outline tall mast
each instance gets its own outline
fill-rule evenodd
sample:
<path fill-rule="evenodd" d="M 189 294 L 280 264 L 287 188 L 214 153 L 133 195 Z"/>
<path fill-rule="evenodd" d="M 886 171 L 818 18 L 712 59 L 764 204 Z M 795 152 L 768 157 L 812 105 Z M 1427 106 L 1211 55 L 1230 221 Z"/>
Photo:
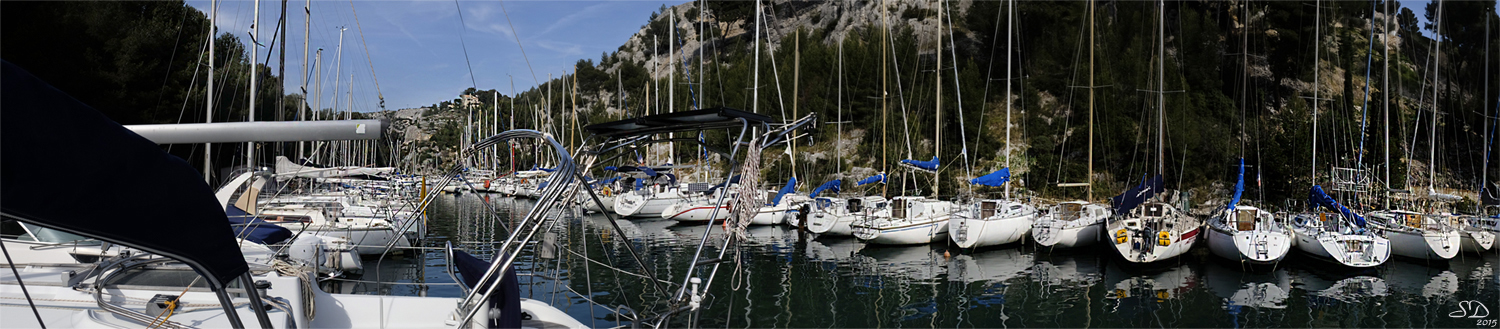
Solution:
<path fill-rule="evenodd" d="M 675 52 L 677 45 L 675 18 L 675 8 L 668 8 L 672 12 L 669 16 L 669 49 L 668 53 L 669 57 L 667 63 L 669 79 L 668 80 L 668 113 L 675 112 Z M 668 147 L 668 162 L 675 165 L 677 162 L 675 158 L 675 142 L 671 142 L 674 134 L 669 132 L 667 147 Z"/>
<path fill-rule="evenodd" d="M 512 97 L 510 97 L 510 108 L 511 112 L 510 119 L 510 129 L 516 129 L 515 116 L 516 118 L 514 101 L 517 95 L 515 92 L 513 77 L 508 74 L 512 91 Z M 514 147 L 511 142 L 507 142 L 507 147 L 510 158 L 510 172 L 515 172 L 515 164 Z"/>
<path fill-rule="evenodd" d="M 1389 0 L 1384 3 L 1384 19 L 1382 26 L 1383 68 L 1382 76 L 1384 81 L 1382 89 L 1383 105 L 1383 121 L 1385 124 L 1384 134 L 1385 138 L 1384 140 L 1385 170 L 1384 177 L 1385 196 L 1384 207 L 1390 210 L 1390 199 L 1391 181 L 1390 174 L 1391 170 L 1390 161 L 1390 123 L 1389 108 L 1391 97 L 1390 98 L 1389 80 L 1390 38 L 1389 34 L 1390 28 L 1389 24 L 1391 20 Z"/>
<path fill-rule="evenodd" d="M 1437 17 L 1434 23 L 1434 34 L 1433 75 L 1433 98 L 1431 128 L 1429 146 L 1430 144 L 1428 165 L 1429 171 L 1429 193 L 1435 193 L 1435 150 L 1437 146 L 1435 140 L 1437 126 L 1437 122 L 1439 118 L 1438 107 L 1438 86 L 1441 84 L 1439 79 L 1440 67 L 1439 63 L 1441 51 L 1440 45 L 1441 41 L 1441 24 L 1443 17 L 1442 9 L 1443 3 L 1439 0 Z"/>
<path fill-rule="evenodd" d="M 309 102 L 307 80 L 308 82 L 308 73 L 310 42 L 310 8 L 311 0 L 307 0 L 304 10 L 306 17 L 304 29 L 304 53 L 301 71 L 302 71 L 301 78 L 302 82 L 301 89 L 303 102 L 299 111 L 299 120 L 306 120 Z M 307 156 L 305 152 L 305 142 L 299 140 L 297 156 L 299 158 Z"/>
<path fill-rule="evenodd" d="M 1159 35 L 1161 42 L 1158 56 L 1159 64 L 1159 83 L 1158 87 L 1162 90 L 1158 93 L 1159 103 L 1158 128 L 1158 162 L 1157 171 L 1159 175 L 1164 174 L 1164 96 L 1165 92 L 1164 79 L 1164 50 L 1166 41 L 1164 35 L 1164 17 L 1165 10 L 1164 1 L 1159 1 L 1160 6 L 1159 19 Z"/>
<path fill-rule="evenodd" d="M 755 21 L 754 41 L 754 61 L 752 91 L 752 113 L 758 113 L 758 80 L 759 72 L 760 50 L 760 39 L 761 27 L 759 18 L 762 14 L 761 10 L 760 0 L 754 0 L 755 4 L 755 18 L 752 19 Z"/>
<path fill-rule="evenodd" d="M 254 19 L 251 25 L 251 55 L 249 59 L 250 71 L 249 69 L 250 79 L 249 104 L 247 118 L 247 122 L 254 122 L 256 106 L 258 81 L 258 70 L 256 66 L 256 59 L 258 58 L 259 42 L 258 26 L 260 15 L 260 0 L 255 0 L 253 14 Z M 246 142 L 246 164 L 250 171 L 254 171 L 255 164 L 254 157 L 254 142 Z"/>
<path fill-rule="evenodd" d="M 1318 184 L 1317 174 L 1317 139 L 1318 117 L 1318 109 L 1320 101 L 1319 94 L 1320 86 L 1319 82 L 1321 45 L 1320 47 L 1321 36 L 1320 32 L 1321 22 L 1320 16 L 1321 12 L 1321 1 L 1315 2 L 1315 33 L 1314 37 L 1315 41 L 1314 83 L 1313 109 L 1312 118 L 1313 116 L 1312 157 L 1312 174 L 1311 178 L 1314 186 Z"/>
<path fill-rule="evenodd" d="M 935 126 L 936 136 L 934 146 L 934 159 L 938 159 L 941 149 L 942 101 L 941 103 L 942 91 L 941 85 L 942 59 L 941 53 L 942 15 L 941 0 L 937 0 L 937 18 L 936 39 L 937 39 L 935 55 L 936 59 L 935 76 L 936 93 L 935 97 L 936 103 L 936 115 Z M 939 167 L 934 169 L 934 191 L 933 195 L 935 199 L 939 195 L 940 187 Z"/>
<path fill-rule="evenodd" d="M 210 0 L 211 4 L 209 24 L 209 34 L 208 38 L 209 46 L 209 64 L 207 89 L 205 89 L 206 95 L 206 110 L 205 123 L 211 123 L 213 119 L 213 94 L 214 88 L 215 56 L 216 27 L 215 23 L 217 11 L 217 0 Z M 205 143 L 204 164 L 204 170 L 203 174 L 206 183 L 212 183 L 211 179 L 212 165 L 211 149 L 212 143 Z"/>
<path fill-rule="evenodd" d="M 785 120 L 795 120 L 798 116 L 798 106 L 799 104 L 797 95 L 799 91 L 800 83 L 800 29 L 797 29 L 794 38 L 794 77 L 793 82 L 794 86 L 793 109 L 792 116 L 783 119 Z M 797 177 L 796 146 L 796 137 L 788 140 L 790 155 L 790 165 L 793 178 Z"/>
<path fill-rule="evenodd" d="M 1089 202 L 1093 202 L 1092 186 L 1093 164 L 1093 149 L 1094 109 L 1094 69 L 1095 25 L 1094 21 L 1095 1 L 1090 0 L 1089 5 L 1089 26 L 1090 30 L 1089 65 L 1089 118 L 1088 159 L 1087 196 Z"/>
<path fill-rule="evenodd" d="M 882 86 L 881 100 L 882 114 L 882 144 L 881 148 L 882 152 L 882 169 L 881 174 L 886 174 L 888 171 L 889 158 L 888 149 L 888 133 L 886 129 L 888 126 L 888 116 L 887 87 L 888 83 L 886 71 L 889 64 L 887 61 L 887 51 L 884 46 L 889 42 L 889 24 L 886 18 L 886 5 L 885 0 L 882 0 L 881 6 L 882 34 L 882 66 L 881 70 Z M 882 195 L 888 195 L 888 185 L 882 183 Z"/>
<path fill-rule="evenodd" d="M 838 44 L 838 93 L 836 97 L 836 113 L 837 137 L 835 141 L 835 155 L 837 159 L 836 164 L 836 172 L 842 173 L 842 160 L 841 156 L 842 136 L 842 75 L 842 46 L 843 40 L 841 39 Z"/>
<path fill-rule="evenodd" d="M 1005 168 L 1011 167 L 1011 127 L 1012 123 L 1011 112 L 1013 104 L 1012 102 L 1013 54 L 1014 54 L 1012 41 L 1013 39 L 1014 2 L 1010 0 L 1008 3 L 1009 9 L 1006 20 L 1007 34 L 1006 96 L 1006 159 Z M 1005 184 L 1007 200 L 1011 198 L 1011 188 L 1012 184 Z"/>

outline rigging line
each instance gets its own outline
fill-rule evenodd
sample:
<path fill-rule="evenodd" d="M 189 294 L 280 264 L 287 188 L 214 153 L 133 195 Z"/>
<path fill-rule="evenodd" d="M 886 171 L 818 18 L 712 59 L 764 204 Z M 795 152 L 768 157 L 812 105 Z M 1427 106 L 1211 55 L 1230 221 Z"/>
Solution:
<path fill-rule="evenodd" d="M 973 177 L 972 169 L 970 164 L 965 125 L 962 104 L 962 96 L 961 87 L 959 83 L 958 68 L 958 59 L 956 55 L 956 41 L 952 29 L 952 21 L 951 8 L 951 4 L 945 4 L 945 10 L 949 12 L 948 18 L 950 46 L 950 54 L 954 61 L 953 74 L 955 98 L 960 121 L 961 135 L 961 149 L 960 153 L 964 158 L 965 174 L 969 177 Z M 939 39 L 939 51 L 937 55 L 941 57 L 941 42 Z M 970 183 L 971 192 L 973 187 Z M 941 66 L 937 69 L 941 70 Z"/>
<path fill-rule="evenodd" d="M 1375 9 L 1374 0 L 1372 0 L 1371 17 L 1369 24 L 1370 35 L 1368 44 L 1364 96 L 1363 104 L 1361 108 L 1361 123 L 1358 135 L 1359 141 L 1359 148 L 1356 154 L 1357 160 L 1354 165 L 1356 169 L 1356 180 L 1357 182 L 1361 171 L 1357 169 L 1363 167 L 1363 159 L 1364 143 L 1365 139 L 1363 135 L 1367 122 L 1371 80 L 1370 79 L 1373 56 L 1373 48 L 1375 32 L 1374 21 Z"/>
<path fill-rule="evenodd" d="M 511 29 L 511 35 L 515 38 L 517 45 L 520 50 L 534 80 L 537 85 L 541 84 L 534 71 L 527 55 L 512 22 L 504 5 L 504 0 L 498 2 L 506 19 L 508 25 Z"/>
<path fill-rule="evenodd" d="M 175 61 L 175 57 L 177 50 L 181 43 L 181 36 L 187 13 L 192 10 L 185 10 L 187 8 L 180 8 L 183 9 L 183 18 L 179 21 L 178 32 L 172 48 L 173 50 L 167 65 L 168 71 L 163 78 L 162 88 L 159 92 L 156 107 L 160 107 L 164 94 L 166 90 L 166 86 L 170 78 L 172 72 L 170 69 Z"/>
<path fill-rule="evenodd" d="M 3 252 L 9 266 L 20 288 L 40 326 L 44 329 L 46 328 L 45 323 L 40 315 L 38 310 L 27 289 L 22 278 L 19 274 L 15 267 L 15 263 L 8 252 L 8 248 L 5 248 L 3 243 L 0 243 L 0 252 Z M 6 217 L 10 217 L 7 213 Z"/>
<path fill-rule="evenodd" d="M 463 37 L 463 33 L 466 28 L 462 14 L 462 10 L 459 6 L 458 0 L 454 0 L 455 7 L 460 21 L 460 28 L 459 35 L 469 73 L 471 80 L 471 85 L 477 89 L 477 83 L 472 69 L 472 65 L 469 60 L 469 56 L 467 52 L 466 45 Z"/>
<path fill-rule="evenodd" d="M 212 39 L 211 38 L 206 40 L 200 48 L 199 60 L 197 64 L 194 65 L 194 71 L 189 87 L 185 93 L 181 108 L 176 123 L 182 123 L 183 117 L 185 114 L 188 103 L 191 98 L 198 79 L 199 70 L 204 66 L 202 62 L 205 57 L 204 54 L 206 51 L 208 46 Z M 171 152 L 174 144 L 167 144 L 167 153 Z M 197 144 L 192 144 L 195 149 Z"/>
<path fill-rule="evenodd" d="M 1005 6 L 998 6 L 996 15 L 995 26 L 992 34 L 991 51 L 989 55 L 990 61 L 986 74 L 984 92 L 981 100 L 983 103 L 979 125 L 981 133 L 984 131 L 984 120 L 988 112 L 983 109 L 988 107 L 988 94 L 990 89 L 989 85 L 992 80 L 994 59 L 995 48 L 997 48 L 998 36 L 998 29 L 1001 20 L 997 19 Z M 980 141 L 984 138 L 976 138 L 974 150 L 979 150 Z"/>
<path fill-rule="evenodd" d="M 380 101 L 379 107 L 384 110 L 385 106 L 385 102 L 382 93 L 378 84 L 378 77 L 375 72 L 365 36 L 362 31 L 362 27 L 359 20 L 352 0 L 350 0 L 350 7 L 356 22 L 357 31 L 359 32 L 362 46 L 367 56 L 367 63 L 370 68 L 370 72 L 377 92 L 377 96 Z M 471 81 L 472 79 L 472 68 L 470 68 L 471 72 Z M 466 62 L 467 60 L 467 52 L 466 54 Z M 460 18 L 462 17 L 460 11 Z"/>

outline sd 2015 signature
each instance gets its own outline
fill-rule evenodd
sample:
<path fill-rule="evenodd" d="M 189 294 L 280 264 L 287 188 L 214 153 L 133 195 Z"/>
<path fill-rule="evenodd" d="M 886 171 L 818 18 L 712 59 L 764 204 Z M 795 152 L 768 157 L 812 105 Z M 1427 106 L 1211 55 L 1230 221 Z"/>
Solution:
<path fill-rule="evenodd" d="M 1483 303 L 1476 300 L 1459 301 L 1459 309 L 1449 313 L 1448 316 L 1451 318 L 1469 318 L 1478 319 L 1475 326 L 1484 327 L 1497 327 L 1497 319 L 1488 318 L 1491 316 L 1490 310 Z"/>

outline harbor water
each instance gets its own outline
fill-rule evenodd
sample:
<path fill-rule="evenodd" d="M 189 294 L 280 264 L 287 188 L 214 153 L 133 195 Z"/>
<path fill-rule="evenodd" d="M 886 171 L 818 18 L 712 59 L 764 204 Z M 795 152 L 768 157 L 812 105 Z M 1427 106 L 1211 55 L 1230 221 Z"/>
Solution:
<path fill-rule="evenodd" d="M 1444 265 L 1396 259 L 1376 269 L 1362 271 L 1330 270 L 1337 267 L 1294 253 L 1274 268 L 1243 269 L 1240 265 L 1214 257 L 1202 242 L 1184 257 L 1152 267 L 1130 266 L 1107 248 L 1048 253 L 1025 244 L 964 251 L 941 244 L 905 247 L 866 246 L 852 238 L 812 238 L 786 226 L 751 226 L 746 241 L 730 247 L 715 273 L 711 264 L 694 271 L 711 292 L 698 309 L 672 317 L 669 326 L 750 328 L 769 327 L 1377 327 L 1382 328 L 1495 327 L 1500 314 L 1500 256 L 1463 254 Z M 685 225 L 663 219 L 621 220 L 618 233 L 604 215 L 563 214 L 556 226 L 544 230 L 517 260 L 522 297 L 545 301 L 596 328 L 629 325 L 634 313 L 662 314 L 669 305 L 668 300 L 684 284 L 697 247 L 706 230 L 713 229 L 701 259 L 714 259 L 722 248 L 723 226 Z M 509 234 L 505 230 L 529 210 L 535 201 L 484 194 L 440 195 L 429 209 L 429 233 L 422 250 L 399 257 L 365 260 L 366 272 L 359 278 L 324 281 L 324 290 L 336 293 L 461 297 L 462 293 L 449 272 L 443 247 L 449 244 L 483 258 Z M 639 252 L 644 264 L 633 259 L 626 245 Z"/>

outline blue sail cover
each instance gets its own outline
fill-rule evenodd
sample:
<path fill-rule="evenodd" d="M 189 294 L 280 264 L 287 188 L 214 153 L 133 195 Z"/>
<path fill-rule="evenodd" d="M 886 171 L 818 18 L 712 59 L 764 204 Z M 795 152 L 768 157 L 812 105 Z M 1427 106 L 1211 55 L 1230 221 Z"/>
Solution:
<path fill-rule="evenodd" d="M 520 310 L 520 292 L 517 275 L 513 265 L 503 273 L 500 281 L 500 285 L 495 294 L 487 301 L 492 310 L 498 310 L 501 315 L 497 318 L 491 318 L 487 324 L 487 328 L 520 328 L 522 317 Z M 488 289 L 488 286 L 482 287 L 475 287 L 491 266 L 492 262 L 484 261 L 461 250 L 452 250 L 453 262 L 459 273 L 463 285 L 473 290 Z M 505 261 L 509 257 L 502 257 L 500 261 Z"/>
<path fill-rule="evenodd" d="M 1010 181 L 1011 175 L 1008 167 L 1007 167 L 986 175 L 969 180 L 971 184 L 995 187 L 999 187 Z"/>
<path fill-rule="evenodd" d="M 1148 181 L 1143 181 L 1142 184 L 1132 188 L 1117 196 L 1111 198 L 1111 203 L 1115 210 L 1115 215 L 1123 215 L 1128 213 L 1136 207 L 1152 197 L 1162 189 L 1163 181 L 1162 176 L 1159 175 Z"/>
<path fill-rule="evenodd" d="M 1309 205 L 1315 208 L 1320 207 L 1326 208 L 1330 210 L 1338 211 L 1343 217 L 1350 220 L 1359 227 L 1366 227 L 1366 220 L 1345 207 L 1324 192 L 1320 185 L 1314 185 L 1309 192 Z"/>
<path fill-rule="evenodd" d="M 860 186 L 879 182 L 883 183 L 886 177 L 883 173 L 882 174 L 878 174 L 874 176 L 868 177 L 860 181 L 856 182 L 856 186 Z"/>
<path fill-rule="evenodd" d="M 1242 194 L 1244 190 L 1244 159 L 1241 157 L 1239 167 L 1239 172 L 1236 184 L 1233 191 L 1233 195 L 1231 201 L 1227 204 L 1227 209 L 1234 210 L 1241 199 Z"/>
<path fill-rule="evenodd" d="M 90 107 L 7 61 L 0 61 L 0 115 L 0 157 L 5 159 L 0 175 L 5 187 L 0 190 L 0 211 L 3 217 L 117 244 L 176 259 L 195 267 L 215 290 L 249 270 L 223 208 L 198 170 L 180 158 L 170 155 L 155 143 L 129 130 Z M 129 187 L 129 193 L 117 193 L 101 198 L 92 198 L 83 206 L 70 196 L 78 191 L 69 184 L 58 184 L 58 178 L 104 186 Z"/>
<path fill-rule="evenodd" d="M 938 157 L 934 156 L 932 160 L 926 161 L 920 161 L 908 159 L 901 160 L 901 163 L 906 164 L 922 169 L 930 171 L 936 171 L 938 167 L 940 162 Z"/>
<path fill-rule="evenodd" d="M 659 175 L 656 171 L 649 167 L 645 167 L 644 166 L 640 167 L 636 167 L 648 176 L 651 177 L 655 177 Z"/>
<path fill-rule="evenodd" d="M 235 230 L 236 236 L 245 238 L 246 240 L 260 244 L 274 244 L 282 242 L 291 237 L 294 234 L 287 228 L 269 223 L 256 216 L 249 214 L 235 205 L 229 205 L 225 211 L 230 223 Z"/>
<path fill-rule="evenodd" d="M 820 193 L 824 191 L 837 192 L 841 191 L 841 180 L 836 179 L 825 183 L 814 189 L 809 196 L 811 198 L 817 198 Z"/>
<path fill-rule="evenodd" d="M 795 185 L 797 181 L 796 177 L 791 177 L 787 183 L 775 196 L 767 205 L 772 206 L 778 205 L 784 195 L 795 191 Z"/>

